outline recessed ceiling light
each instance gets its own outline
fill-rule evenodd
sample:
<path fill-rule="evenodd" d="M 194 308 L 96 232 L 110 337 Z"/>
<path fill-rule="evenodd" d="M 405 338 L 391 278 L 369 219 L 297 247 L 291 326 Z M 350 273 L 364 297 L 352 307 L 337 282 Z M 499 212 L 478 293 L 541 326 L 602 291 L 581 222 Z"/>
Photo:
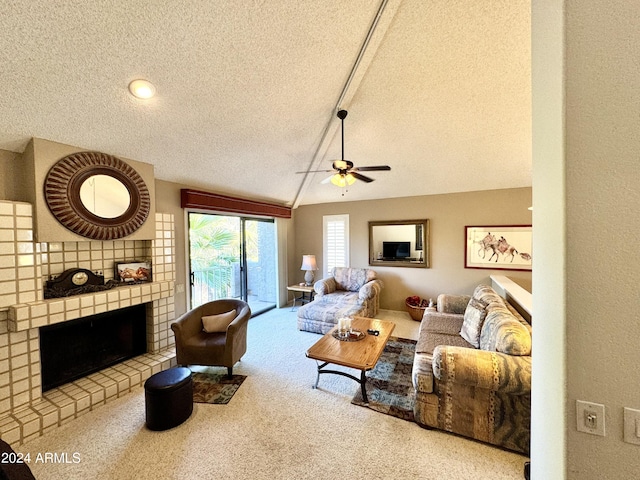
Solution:
<path fill-rule="evenodd" d="M 138 98 L 143 99 L 147 99 L 152 97 L 156 94 L 156 89 L 154 85 L 148 81 L 143 79 L 138 79 L 132 81 L 129 85 L 129 90 L 132 95 Z"/>

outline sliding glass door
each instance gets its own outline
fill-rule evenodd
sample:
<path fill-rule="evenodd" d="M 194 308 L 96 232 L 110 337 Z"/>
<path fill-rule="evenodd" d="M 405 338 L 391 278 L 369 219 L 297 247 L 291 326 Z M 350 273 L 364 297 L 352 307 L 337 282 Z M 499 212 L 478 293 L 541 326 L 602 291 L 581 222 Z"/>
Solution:
<path fill-rule="evenodd" d="M 275 222 L 271 221 L 243 218 L 242 220 L 244 240 L 244 262 L 246 299 L 251 307 L 253 313 L 257 313 L 275 307 L 277 298 L 276 265 L 276 243 Z"/>
<path fill-rule="evenodd" d="M 224 298 L 238 298 L 248 302 L 254 314 L 274 307 L 276 303 L 276 240 L 273 220 L 208 214 L 190 212 L 188 216 L 189 228 L 189 242 L 191 301 L 192 308 L 212 300 Z"/>

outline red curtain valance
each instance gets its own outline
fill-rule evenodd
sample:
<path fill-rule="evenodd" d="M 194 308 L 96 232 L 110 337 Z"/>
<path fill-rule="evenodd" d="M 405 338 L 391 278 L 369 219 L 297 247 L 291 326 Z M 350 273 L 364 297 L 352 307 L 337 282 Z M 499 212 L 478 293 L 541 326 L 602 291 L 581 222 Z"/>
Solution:
<path fill-rule="evenodd" d="M 286 206 L 233 197 L 207 192 L 188 189 L 181 189 L 181 207 L 220 211 L 242 214 L 268 216 L 282 218 L 291 218 L 291 208 Z"/>

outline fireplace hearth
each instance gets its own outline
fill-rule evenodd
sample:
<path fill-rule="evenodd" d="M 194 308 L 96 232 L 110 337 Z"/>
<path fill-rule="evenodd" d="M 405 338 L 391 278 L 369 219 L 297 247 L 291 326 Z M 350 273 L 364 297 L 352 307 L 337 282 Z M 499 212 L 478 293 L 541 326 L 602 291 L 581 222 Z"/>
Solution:
<path fill-rule="evenodd" d="M 41 371 L 42 375 L 42 392 L 46 391 L 146 352 L 147 348 L 146 335 L 146 304 L 138 305 L 40 328 Z"/>

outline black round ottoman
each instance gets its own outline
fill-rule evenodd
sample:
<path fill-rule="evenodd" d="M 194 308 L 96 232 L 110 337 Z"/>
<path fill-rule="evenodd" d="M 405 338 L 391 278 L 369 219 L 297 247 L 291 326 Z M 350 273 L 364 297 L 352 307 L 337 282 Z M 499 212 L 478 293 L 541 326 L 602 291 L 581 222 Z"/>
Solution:
<path fill-rule="evenodd" d="M 152 430 L 166 430 L 182 424 L 191 414 L 193 410 L 193 384 L 190 370 L 185 367 L 175 367 L 155 374 L 148 378 L 144 384 L 145 396 L 146 426 Z"/>

